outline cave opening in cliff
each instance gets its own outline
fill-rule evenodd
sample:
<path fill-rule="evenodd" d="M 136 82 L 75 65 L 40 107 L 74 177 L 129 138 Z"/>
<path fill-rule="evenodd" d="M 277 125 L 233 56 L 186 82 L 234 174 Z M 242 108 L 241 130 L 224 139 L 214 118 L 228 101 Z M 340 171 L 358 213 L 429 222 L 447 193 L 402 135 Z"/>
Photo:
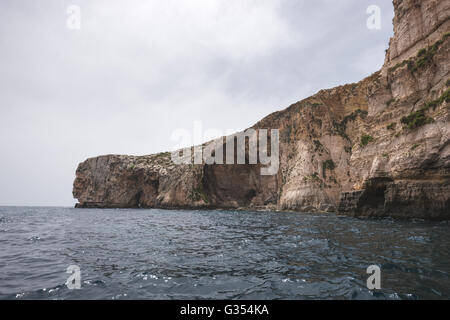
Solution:
<path fill-rule="evenodd" d="M 366 188 L 361 197 L 359 201 L 359 206 L 371 210 L 384 211 L 385 205 L 385 195 L 388 183 L 394 182 L 389 178 L 379 178 L 377 179 L 373 179 L 367 183 Z"/>

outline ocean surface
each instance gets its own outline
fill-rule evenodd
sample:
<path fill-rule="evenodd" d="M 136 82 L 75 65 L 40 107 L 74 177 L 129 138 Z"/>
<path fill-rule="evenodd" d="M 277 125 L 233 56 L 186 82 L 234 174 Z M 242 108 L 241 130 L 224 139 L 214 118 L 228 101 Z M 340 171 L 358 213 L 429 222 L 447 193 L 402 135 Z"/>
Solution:
<path fill-rule="evenodd" d="M 106 210 L 90 209 L 20 207 L 0 207 L 0 299 L 450 299 L 450 222 L 440 222 L 380 220 L 363 220 L 330 214 L 320 215 L 301 213 L 151 210 L 117 209 Z M 366 272 L 369 265 L 379 265 L 381 269 L 381 290 L 369 291 L 365 283 L 369 276 Z M 80 267 L 81 289 L 69 289 L 65 284 L 70 275 L 66 270 L 71 264 Z"/>

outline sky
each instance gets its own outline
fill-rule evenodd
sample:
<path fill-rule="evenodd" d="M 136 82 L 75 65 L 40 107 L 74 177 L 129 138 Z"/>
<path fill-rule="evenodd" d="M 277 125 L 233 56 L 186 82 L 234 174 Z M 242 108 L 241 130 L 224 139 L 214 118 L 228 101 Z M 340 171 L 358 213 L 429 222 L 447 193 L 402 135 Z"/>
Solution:
<path fill-rule="evenodd" d="M 106 154 L 143 155 L 174 150 L 178 142 L 172 139 L 173 132 L 182 128 L 192 132 L 195 123 L 202 123 L 203 132 L 212 129 L 223 134 L 248 128 L 270 113 L 280 110 L 323 89 L 358 81 L 380 69 L 393 29 L 392 25 L 393 11 L 392 0 L 70 0 L 0 1 L 0 205 L 37 206 L 73 206 L 72 187 L 78 164 L 88 158 Z M 373 15 L 366 10 L 371 4 L 380 7 L 380 29 L 369 29 L 366 21 Z"/>

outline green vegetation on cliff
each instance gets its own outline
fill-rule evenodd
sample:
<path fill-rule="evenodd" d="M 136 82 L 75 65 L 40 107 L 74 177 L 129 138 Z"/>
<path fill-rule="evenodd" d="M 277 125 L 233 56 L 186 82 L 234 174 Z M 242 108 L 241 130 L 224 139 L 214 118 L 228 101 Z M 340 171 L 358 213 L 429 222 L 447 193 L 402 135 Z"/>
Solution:
<path fill-rule="evenodd" d="M 315 152 L 320 151 L 318 150 L 323 150 L 323 146 L 321 142 L 318 140 L 314 140 L 313 142 L 315 146 Z"/>
<path fill-rule="evenodd" d="M 433 108 L 433 110 L 434 110 L 444 102 L 449 103 L 450 101 L 450 89 L 447 89 L 439 98 L 428 103 L 424 106 L 424 109 L 428 110 L 429 108 Z"/>
<path fill-rule="evenodd" d="M 203 187 L 200 183 L 197 187 L 193 188 L 193 192 L 191 196 L 191 199 L 195 201 L 199 201 L 202 200 L 206 203 L 209 203 L 209 201 L 208 197 L 205 192 L 204 193 Z"/>
<path fill-rule="evenodd" d="M 356 120 L 358 116 L 362 118 L 363 119 L 367 117 L 368 113 L 367 111 L 359 109 L 357 109 L 349 115 L 346 116 L 340 123 L 336 121 L 333 121 L 333 124 L 338 134 L 348 141 L 350 141 L 350 139 L 346 133 L 347 125 L 350 121 L 354 121 Z"/>
<path fill-rule="evenodd" d="M 450 101 L 450 89 L 447 89 L 439 98 L 429 102 L 422 107 L 422 108 L 417 111 L 410 113 L 409 115 L 402 118 L 401 121 L 408 129 L 415 129 L 422 126 L 426 124 L 433 123 L 434 119 L 426 115 L 426 113 L 431 107 L 434 111 L 438 107 L 444 102 L 449 103 Z"/>
<path fill-rule="evenodd" d="M 370 142 L 374 141 L 374 138 L 371 136 L 367 134 L 363 134 L 361 137 L 361 141 L 360 146 L 363 147 L 367 146 Z"/>
<path fill-rule="evenodd" d="M 434 121 L 432 118 L 426 116 L 425 111 L 426 113 L 426 109 L 421 109 L 415 112 L 414 112 L 407 116 L 402 118 L 401 121 L 408 129 L 414 129 L 422 126 L 426 124 L 431 123 Z"/>
<path fill-rule="evenodd" d="M 389 130 L 395 130 L 396 126 L 396 123 L 390 123 L 386 128 Z"/>
<path fill-rule="evenodd" d="M 358 109 L 352 113 L 344 118 L 342 122 L 342 125 L 346 126 L 349 121 L 355 121 L 357 117 L 358 116 L 359 116 L 364 119 L 368 114 L 368 112 L 364 110 Z"/>
<path fill-rule="evenodd" d="M 426 66 L 430 63 L 437 52 L 439 48 L 450 35 L 450 33 L 446 33 L 443 37 L 432 45 L 426 48 L 419 50 L 417 56 L 403 61 L 394 66 L 389 69 L 389 72 L 392 72 L 399 68 L 404 67 L 406 64 L 411 72 L 415 72 L 422 68 Z"/>
<path fill-rule="evenodd" d="M 326 178 L 326 170 L 329 169 L 331 171 L 335 169 L 335 162 L 334 164 L 333 160 L 329 159 L 329 160 L 324 161 L 322 165 L 323 167 L 323 177 Z"/>

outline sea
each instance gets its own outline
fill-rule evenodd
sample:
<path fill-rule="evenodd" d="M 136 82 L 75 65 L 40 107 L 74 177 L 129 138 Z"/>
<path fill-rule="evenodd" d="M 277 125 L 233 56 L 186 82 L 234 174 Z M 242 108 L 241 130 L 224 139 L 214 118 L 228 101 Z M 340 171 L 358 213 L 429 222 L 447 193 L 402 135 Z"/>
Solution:
<path fill-rule="evenodd" d="M 450 223 L 417 220 L 371 219 L 360 219 L 332 214 L 315 214 L 307 213 L 143 209 L 80 209 L 57 207 L 0 207 L 0 299 L 91 300 L 138 299 L 166 300 L 179 299 L 290 300 L 317 299 L 355 300 L 376 299 L 450 299 Z M 374 288 L 373 275 L 379 278 L 378 288 Z M 378 274 L 373 273 L 373 266 L 378 267 Z"/>

